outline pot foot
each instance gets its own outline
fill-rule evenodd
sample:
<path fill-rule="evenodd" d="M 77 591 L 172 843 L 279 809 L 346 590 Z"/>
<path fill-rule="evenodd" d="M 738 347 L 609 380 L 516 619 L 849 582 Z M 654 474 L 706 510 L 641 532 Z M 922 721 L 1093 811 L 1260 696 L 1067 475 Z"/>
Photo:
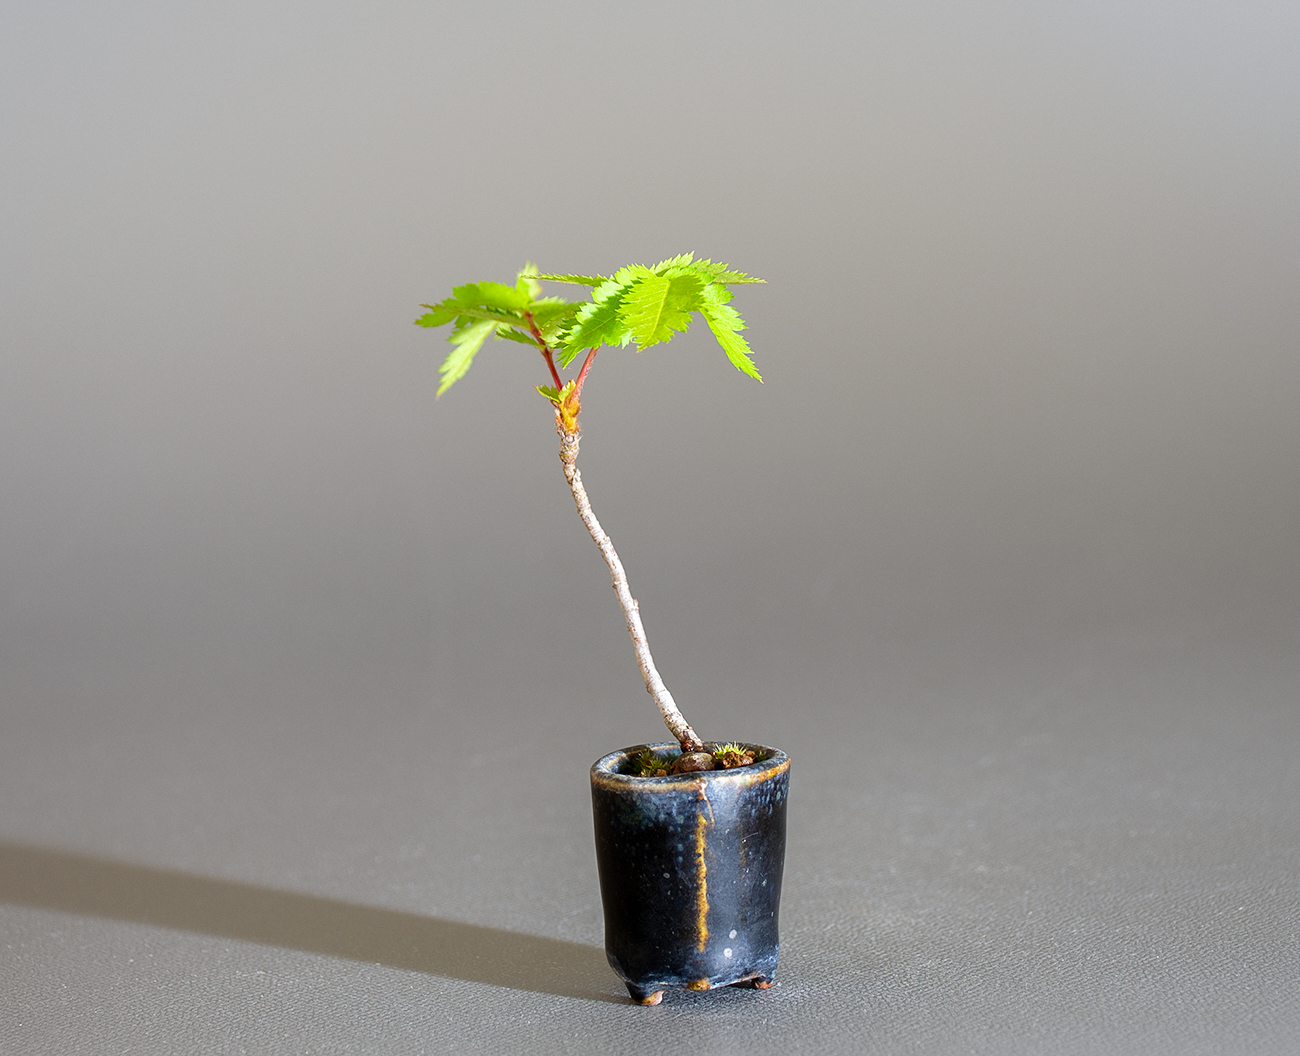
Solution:
<path fill-rule="evenodd" d="M 748 979 L 742 980 L 732 985 L 760 990 L 765 990 L 771 988 L 774 984 L 774 978 L 760 975 L 756 975 Z"/>
<path fill-rule="evenodd" d="M 635 986 L 629 983 L 627 987 L 632 1000 L 639 1005 L 652 1006 L 659 1004 L 663 997 L 663 990 L 649 990 Z"/>

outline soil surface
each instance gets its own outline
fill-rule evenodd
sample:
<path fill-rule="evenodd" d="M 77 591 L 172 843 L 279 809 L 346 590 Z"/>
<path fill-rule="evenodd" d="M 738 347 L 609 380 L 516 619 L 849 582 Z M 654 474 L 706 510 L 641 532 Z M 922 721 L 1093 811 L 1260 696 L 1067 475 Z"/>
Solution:
<path fill-rule="evenodd" d="M 735 744 L 727 744 L 700 751 L 680 754 L 674 758 L 662 758 L 648 751 L 633 759 L 631 772 L 640 776 L 661 776 L 724 769 L 732 769 L 753 764 L 756 760 L 755 750 L 747 746 Z"/>

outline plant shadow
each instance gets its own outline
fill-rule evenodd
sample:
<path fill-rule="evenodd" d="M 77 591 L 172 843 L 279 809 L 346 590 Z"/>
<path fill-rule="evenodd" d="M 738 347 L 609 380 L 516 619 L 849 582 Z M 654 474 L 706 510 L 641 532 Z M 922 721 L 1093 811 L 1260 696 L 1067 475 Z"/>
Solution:
<path fill-rule="evenodd" d="M 0 840 L 0 902 L 226 938 L 525 991 L 589 1000 L 626 1003 L 627 999 L 604 989 L 611 974 L 602 950 L 592 946 L 343 901 Z"/>

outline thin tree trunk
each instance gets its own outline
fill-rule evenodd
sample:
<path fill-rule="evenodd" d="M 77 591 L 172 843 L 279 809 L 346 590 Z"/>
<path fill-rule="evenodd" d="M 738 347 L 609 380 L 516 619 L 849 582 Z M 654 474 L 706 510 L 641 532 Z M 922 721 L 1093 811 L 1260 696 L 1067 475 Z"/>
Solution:
<path fill-rule="evenodd" d="M 636 656 L 646 687 L 662 714 L 666 724 L 686 752 L 700 750 L 702 743 L 682 715 L 656 669 L 640 616 L 638 602 L 632 596 L 625 571 L 611 541 L 594 514 L 576 465 L 581 433 L 565 431 L 557 414 L 557 431 L 561 437 L 560 454 L 565 476 L 573 495 L 578 513 L 597 546 L 610 571 L 618 602 L 624 613 Z"/>

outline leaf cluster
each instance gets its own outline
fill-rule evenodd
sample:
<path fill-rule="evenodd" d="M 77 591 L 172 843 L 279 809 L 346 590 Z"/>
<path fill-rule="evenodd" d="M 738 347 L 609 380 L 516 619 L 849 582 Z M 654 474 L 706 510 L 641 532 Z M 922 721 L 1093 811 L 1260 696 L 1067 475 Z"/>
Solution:
<path fill-rule="evenodd" d="M 540 340 L 553 348 L 572 324 L 581 302 L 569 302 L 557 297 L 543 297 L 535 266 L 529 263 L 519 272 L 514 286 L 496 282 L 478 282 L 455 287 L 451 296 L 436 304 L 421 305 L 429 311 L 414 321 L 419 325 L 431 328 L 453 324 L 448 340 L 455 346 L 439 368 L 441 377 L 438 396 L 468 372 L 476 354 L 489 337 L 503 338 L 534 346 Z"/>
<path fill-rule="evenodd" d="M 432 306 L 415 323 L 429 328 L 453 324 L 448 340 L 455 346 L 440 368 L 439 396 L 468 371 L 475 355 L 489 337 L 519 341 L 553 353 L 560 367 L 567 367 L 583 350 L 634 344 L 637 351 L 668 341 L 676 333 L 685 332 L 696 312 L 703 317 L 731 362 L 744 373 L 760 381 L 749 346 L 739 332 L 746 326 L 732 305 L 729 286 L 764 281 L 688 253 L 662 261 L 653 267 L 629 264 L 611 276 L 539 273 L 530 263 L 519 273 L 514 287 L 490 281 L 457 286 L 450 297 Z M 541 280 L 589 286 L 590 300 L 578 301 L 542 296 Z M 552 402 L 561 399 L 562 389 L 544 386 L 538 390 Z"/>

